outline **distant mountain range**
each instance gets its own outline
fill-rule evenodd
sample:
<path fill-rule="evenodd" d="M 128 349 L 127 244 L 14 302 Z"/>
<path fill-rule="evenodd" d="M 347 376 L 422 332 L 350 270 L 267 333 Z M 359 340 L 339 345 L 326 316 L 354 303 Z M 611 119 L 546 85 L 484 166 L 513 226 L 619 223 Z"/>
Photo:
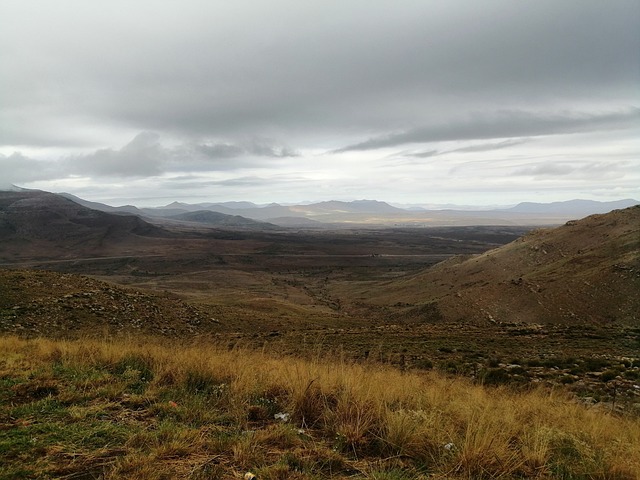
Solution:
<path fill-rule="evenodd" d="M 400 208 L 381 201 L 371 200 L 361 200 L 348 202 L 338 201 L 327 201 L 310 204 L 290 205 L 271 204 L 262 206 L 247 202 L 203 203 L 193 204 L 174 202 L 162 207 L 150 208 L 137 208 L 132 206 L 114 207 L 86 201 L 67 194 L 62 194 L 88 207 L 115 213 L 131 213 L 146 216 L 179 219 L 210 224 L 246 226 L 250 224 L 217 217 L 215 221 L 209 216 L 185 214 L 207 211 L 269 223 L 284 227 L 319 228 L 360 224 L 374 226 L 395 226 L 399 227 L 457 225 L 547 225 L 560 224 L 572 219 L 640 204 L 637 200 L 629 199 L 610 202 L 600 202 L 588 200 L 577 200 L 549 203 L 521 203 L 512 207 L 485 209 L 438 209 Z"/>
<path fill-rule="evenodd" d="M 543 203 L 539 203 L 523 202 L 507 210 L 514 213 L 553 214 L 565 214 L 580 217 L 588 215 L 606 213 L 616 209 L 621 209 L 640 204 L 640 202 L 630 199 L 606 202 L 600 202 L 589 200 L 573 200 L 561 202 Z"/>
<path fill-rule="evenodd" d="M 153 208 L 140 208 L 130 205 L 116 207 L 97 202 L 88 201 L 67 193 L 61 193 L 60 196 L 91 209 L 113 214 L 134 215 L 150 219 L 163 219 L 217 226 L 274 229 L 274 226 L 305 228 L 326 228 L 356 225 L 406 227 L 471 225 L 556 225 L 592 214 L 599 214 L 640 204 L 638 200 L 630 199 L 608 202 L 601 202 L 589 200 L 573 200 L 561 202 L 543 203 L 524 202 L 512 207 L 496 207 L 489 209 L 474 207 L 433 208 L 429 209 L 416 206 L 401 208 L 378 200 L 332 201 L 294 205 L 282 205 L 275 203 L 261 206 L 251 202 L 196 203 L 173 202 L 167 205 Z M 19 187 L 9 186 L 13 192 L 29 192 Z"/>

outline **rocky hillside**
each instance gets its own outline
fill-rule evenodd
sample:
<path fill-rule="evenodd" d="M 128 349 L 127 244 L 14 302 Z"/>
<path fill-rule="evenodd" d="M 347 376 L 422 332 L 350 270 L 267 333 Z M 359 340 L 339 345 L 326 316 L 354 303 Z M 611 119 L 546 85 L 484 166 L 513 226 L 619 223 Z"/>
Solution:
<path fill-rule="evenodd" d="M 0 270 L 0 332 L 11 332 L 26 336 L 71 337 L 142 333 L 149 335 L 160 335 L 181 337 L 216 332 L 225 328 L 218 319 L 213 317 L 213 312 L 187 304 L 172 294 L 152 294 L 111 284 L 82 276 L 44 271 Z"/>
<path fill-rule="evenodd" d="M 41 191 L 30 190 L 15 192 L 0 192 L 0 260 L 14 259 L 16 255 L 35 258 L 70 253 L 74 254 L 93 253 L 108 244 L 131 242 L 135 243 L 139 238 L 164 237 L 170 234 L 163 229 L 148 223 L 136 216 L 107 213 L 87 208 L 61 196 Z"/>
<path fill-rule="evenodd" d="M 408 279 L 392 281 L 370 291 L 371 303 L 404 305 L 404 314 L 410 315 L 425 311 L 439 311 L 443 319 L 459 321 L 522 322 L 545 323 L 590 323 L 605 324 L 613 322 L 640 326 L 640 205 L 600 215 L 595 215 L 551 229 L 536 230 L 514 242 L 478 256 L 454 258 Z"/>

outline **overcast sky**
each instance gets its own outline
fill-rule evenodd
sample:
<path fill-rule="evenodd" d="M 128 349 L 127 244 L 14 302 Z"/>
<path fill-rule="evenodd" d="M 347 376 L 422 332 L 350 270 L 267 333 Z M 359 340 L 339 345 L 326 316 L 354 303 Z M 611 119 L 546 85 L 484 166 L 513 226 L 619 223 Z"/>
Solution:
<path fill-rule="evenodd" d="M 111 204 L 161 205 L 176 200 L 192 202 L 239 200 L 266 202 L 371 199 L 410 204 L 512 204 L 521 201 L 546 202 L 582 198 L 605 201 L 640 196 L 640 0 L 407 1 L 399 0 L 285 1 L 161 0 L 95 1 L 1 0 L 0 5 L 0 183 L 67 193 Z"/>

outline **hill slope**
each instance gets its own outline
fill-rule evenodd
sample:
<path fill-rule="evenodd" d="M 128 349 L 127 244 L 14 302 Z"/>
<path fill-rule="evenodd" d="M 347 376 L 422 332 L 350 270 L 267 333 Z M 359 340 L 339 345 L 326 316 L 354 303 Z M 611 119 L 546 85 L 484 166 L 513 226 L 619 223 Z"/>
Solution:
<path fill-rule="evenodd" d="M 152 294 L 119 286 L 78 275 L 41 271 L 0 270 L 0 332 L 9 332 L 29 336 L 67 337 L 112 335 L 120 333 L 176 336 L 180 337 L 220 330 L 219 323 L 203 310 L 187 304 L 173 294 Z"/>
<path fill-rule="evenodd" d="M 444 318 L 449 320 L 510 322 L 519 321 L 539 323 L 604 323 L 613 322 L 640 325 L 640 205 L 602 215 L 595 215 L 551 229 L 537 230 L 503 247 L 469 258 L 456 257 L 408 279 L 388 282 L 373 289 L 369 286 L 371 302 L 376 304 L 409 303 L 406 314 L 422 309 L 428 304 L 436 306 Z"/>
<path fill-rule="evenodd" d="M 77 253 L 92 251 L 107 244 L 134 242 L 141 237 L 167 237 L 168 232 L 145 221 L 134 215 L 114 214 L 90 209 L 62 196 L 41 191 L 0 192 L 0 258 L 17 253 L 27 256 L 66 251 Z"/>
<path fill-rule="evenodd" d="M 230 215 L 218 212 L 206 210 L 198 210 L 196 211 L 183 213 L 176 215 L 172 215 L 166 218 L 177 220 L 198 223 L 207 225 L 233 227 L 261 229 L 277 229 L 275 225 L 268 223 L 254 220 L 237 215 Z"/>

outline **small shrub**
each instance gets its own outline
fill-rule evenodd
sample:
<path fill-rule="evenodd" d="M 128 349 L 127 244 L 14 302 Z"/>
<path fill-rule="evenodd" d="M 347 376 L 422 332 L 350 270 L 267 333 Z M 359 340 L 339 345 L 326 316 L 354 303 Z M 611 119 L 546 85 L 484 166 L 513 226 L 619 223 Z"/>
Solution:
<path fill-rule="evenodd" d="M 572 357 L 548 357 L 542 362 L 542 366 L 549 368 L 570 368 L 576 364 L 576 359 Z"/>
<path fill-rule="evenodd" d="M 592 372 L 600 371 L 604 368 L 608 367 L 612 364 L 609 360 L 602 358 L 593 357 L 583 360 L 583 366 L 585 371 Z"/>
<path fill-rule="evenodd" d="M 480 379 L 483 384 L 488 385 L 501 385 L 509 383 L 511 381 L 511 377 L 508 371 L 502 368 L 490 368 L 480 373 Z"/>
<path fill-rule="evenodd" d="M 526 376 L 528 372 L 527 371 L 526 369 L 518 365 L 514 367 L 509 369 L 510 374 L 515 375 L 521 375 Z"/>
<path fill-rule="evenodd" d="M 308 427 L 314 426 L 322 420 L 325 414 L 327 408 L 335 407 L 337 400 L 334 395 L 325 395 L 314 382 L 310 382 L 304 389 L 296 389 L 291 392 L 289 401 L 291 405 L 292 415 L 295 421 L 301 425 Z"/>
<path fill-rule="evenodd" d="M 272 419 L 276 413 L 280 413 L 283 409 L 280 405 L 277 399 L 264 395 L 266 396 L 262 396 L 254 397 L 252 401 L 252 407 L 257 407 L 265 411 L 267 416 Z"/>
<path fill-rule="evenodd" d="M 463 371 L 463 367 L 454 361 L 452 360 L 448 360 L 450 361 L 443 362 L 440 366 L 440 370 L 452 374 L 458 374 L 462 372 Z"/>
<path fill-rule="evenodd" d="M 138 355 L 128 355 L 117 362 L 113 369 L 114 373 L 120 375 L 125 381 L 127 385 L 126 390 L 132 393 L 140 394 L 144 392 L 148 384 L 154 377 L 152 366 L 152 358 Z"/>
<path fill-rule="evenodd" d="M 603 372 L 599 379 L 603 382 L 608 382 L 615 379 L 619 374 L 619 372 L 615 370 L 608 370 L 604 372 Z"/>
<path fill-rule="evenodd" d="M 427 370 L 431 370 L 434 366 L 433 361 L 427 358 L 421 358 L 416 360 L 414 364 L 416 368 Z"/>
<path fill-rule="evenodd" d="M 496 368 L 499 367 L 500 363 L 500 359 L 495 357 L 491 358 L 490 358 L 487 363 L 488 367 L 492 368 Z"/>
<path fill-rule="evenodd" d="M 149 357 L 138 355 L 127 355 L 115 364 L 112 372 L 121 375 L 128 371 L 135 371 L 139 372 L 139 378 L 141 382 L 150 382 L 154 378 L 153 369 L 153 360 Z"/>
<path fill-rule="evenodd" d="M 306 470 L 310 470 L 308 461 L 296 452 L 286 452 L 281 459 L 280 462 L 288 467 L 289 470 L 301 472 Z"/>
<path fill-rule="evenodd" d="M 228 384 L 222 381 L 211 372 L 199 369 L 192 369 L 187 371 L 185 381 L 185 387 L 188 392 L 194 394 L 213 396 L 217 398 L 220 398 L 228 392 Z"/>
<path fill-rule="evenodd" d="M 380 448 L 379 440 L 383 429 L 382 419 L 378 417 L 375 406 L 368 402 L 350 398 L 341 398 L 335 410 L 331 412 L 329 421 L 332 429 L 335 433 L 335 446 L 338 451 L 342 451 L 348 454 L 354 453 L 357 457 L 363 454 L 376 454 Z"/>

